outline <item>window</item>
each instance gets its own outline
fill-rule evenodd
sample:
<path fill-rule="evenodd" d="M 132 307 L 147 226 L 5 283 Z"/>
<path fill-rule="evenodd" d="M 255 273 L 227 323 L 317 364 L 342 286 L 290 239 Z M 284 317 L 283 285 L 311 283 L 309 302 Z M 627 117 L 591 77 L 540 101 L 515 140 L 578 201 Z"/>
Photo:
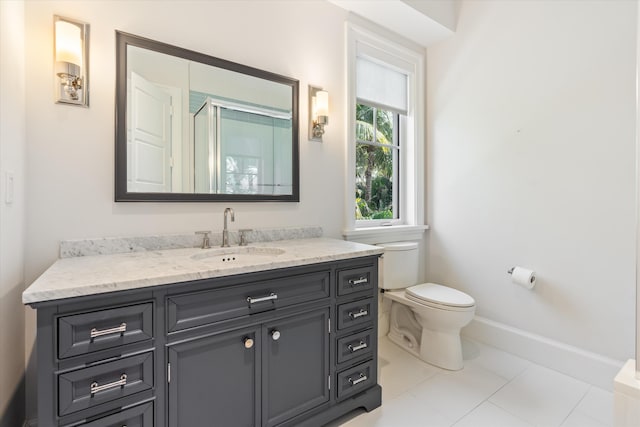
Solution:
<path fill-rule="evenodd" d="M 400 148 L 398 138 L 399 114 L 369 105 L 357 103 L 356 108 L 356 160 L 355 175 L 356 191 L 355 198 L 356 202 L 355 215 L 356 221 L 395 219 L 399 218 L 398 200 L 399 186 L 398 173 Z"/>
<path fill-rule="evenodd" d="M 346 225 L 343 233 L 347 239 L 373 243 L 395 240 L 419 239 L 427 227 L 423 225 L 424 159 L 424 49 L 418 48 L 414 49 L 409 42 L 390 40 L 362 27 L 349 23 L 347 33 L 347 63 L 349 110 L 350 111 L 347 162 L 347 193 L 349 197 L 345 214 Z"/>

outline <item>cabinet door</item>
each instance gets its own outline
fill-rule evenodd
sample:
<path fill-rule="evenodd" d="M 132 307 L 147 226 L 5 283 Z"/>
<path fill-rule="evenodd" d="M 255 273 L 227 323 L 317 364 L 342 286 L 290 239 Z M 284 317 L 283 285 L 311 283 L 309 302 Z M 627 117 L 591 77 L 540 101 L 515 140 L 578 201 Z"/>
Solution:
<path fill-rule="evenodd" d="M 327 308 L 285 318 L 264 324 L 262 330 L 263 354 L 263 379 L 262 390 L 263 426 L 273 426 L 325 402 L 329 400 L 328 380 L 329 372 L 329 340 L 328 327 L 329 309 Z"/>
<path fill-rule="evenodd" d="M 254 342 L 261 337 L 258 328 L 233 331 L 228 333 L 200 338 L 170 346 L 168 350 L 168 360 L 170 364 L 169 393 L 169 427 L 178 427 L 205 426 L 212 427 L 240 427 L 260 425 L 260 403 L 259 398 L 260 364 L 259 343 Z"/>

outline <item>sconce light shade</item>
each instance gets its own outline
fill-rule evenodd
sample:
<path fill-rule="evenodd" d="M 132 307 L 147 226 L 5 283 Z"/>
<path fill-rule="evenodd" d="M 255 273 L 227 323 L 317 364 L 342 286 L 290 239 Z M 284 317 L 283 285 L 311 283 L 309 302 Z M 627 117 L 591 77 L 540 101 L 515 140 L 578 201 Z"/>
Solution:
<path fill-rule="evenodd" d="M 328 99 L 328 92 L 324 91 L 325 90 L 321 90 L 316 92 L 316 116 L 328 116 L 328 109 L 329 111 L 328 104 L 329 100 Z"/>
<path fill-rule="evenodd" d="M 88 107 L 88 47 L 89 25 L 81 22 L 55 15 L 54 20 L 54 64 L 55 74 L 54 78 L 55 98 L 56 103 L 76 105 Z"/>
<path fill-rule="evenodd" d="M 78 26 L 69 22 L 60 20 L 55 22 L 55 32 L 56 62 L 65 62 L 74 64 L 82 68 L 82 45 L 81 28 Z"/>
<path fill-rule="evenodd" d="M 328 92 L 313 86 L 309 86 L 309 139 L 322 142 L 322 138 L 324 133 L 324 126 L 328 125 L 329 107 L 329 101 Z"/>

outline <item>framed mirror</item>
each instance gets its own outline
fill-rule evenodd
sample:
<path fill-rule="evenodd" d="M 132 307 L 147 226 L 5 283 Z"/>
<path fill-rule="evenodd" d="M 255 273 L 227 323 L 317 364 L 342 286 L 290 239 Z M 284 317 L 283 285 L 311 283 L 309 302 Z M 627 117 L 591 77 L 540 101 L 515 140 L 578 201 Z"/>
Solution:
<path fill-rule="evenodd" d="M 300 85 L 297 80 L 193 51 L 125 33 L 116 31 L 117 56 L 116 61 L 116 116 L 115 201 L 282 201 L 299 202 L 298 95 Z"/>

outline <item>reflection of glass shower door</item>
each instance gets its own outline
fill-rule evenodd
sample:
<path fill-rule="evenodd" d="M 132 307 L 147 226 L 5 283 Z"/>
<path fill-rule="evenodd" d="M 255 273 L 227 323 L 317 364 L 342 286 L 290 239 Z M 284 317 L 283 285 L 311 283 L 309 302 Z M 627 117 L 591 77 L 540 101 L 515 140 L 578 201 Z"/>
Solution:
<path fill-rule="evenodd" d="M 196 193 L 237 194 L 291 194 L 292 184 L 292 160 L 293 156 L 291 144 L 292 130 L 290 117 L 285 119 L 270 115 L 263 111 L 252 111 L 248 108 L 223 105 L 211 98 L 207 98 L 202 106 L 194 113 L 194 187 Z"/>
<path fill-rule="evenodd" d="M 220 128 L 221 142 L 219 146 L 222 162 L 220 172 L 220 184 L 224 193 L 233 194 L 270 194 L 272 190 L 273 176 L 273 119 L 263 115 L 229 109 L 222 107 L 220 117 Z"/>
<path fill-rule="evenodd" d="M 208 98 L 200 109 L 194 115 L 194 183 L 195 193 L 217 193 L 217 184 L 216 179 L 218 167 L 217 156 L 217 108 Z"/>

